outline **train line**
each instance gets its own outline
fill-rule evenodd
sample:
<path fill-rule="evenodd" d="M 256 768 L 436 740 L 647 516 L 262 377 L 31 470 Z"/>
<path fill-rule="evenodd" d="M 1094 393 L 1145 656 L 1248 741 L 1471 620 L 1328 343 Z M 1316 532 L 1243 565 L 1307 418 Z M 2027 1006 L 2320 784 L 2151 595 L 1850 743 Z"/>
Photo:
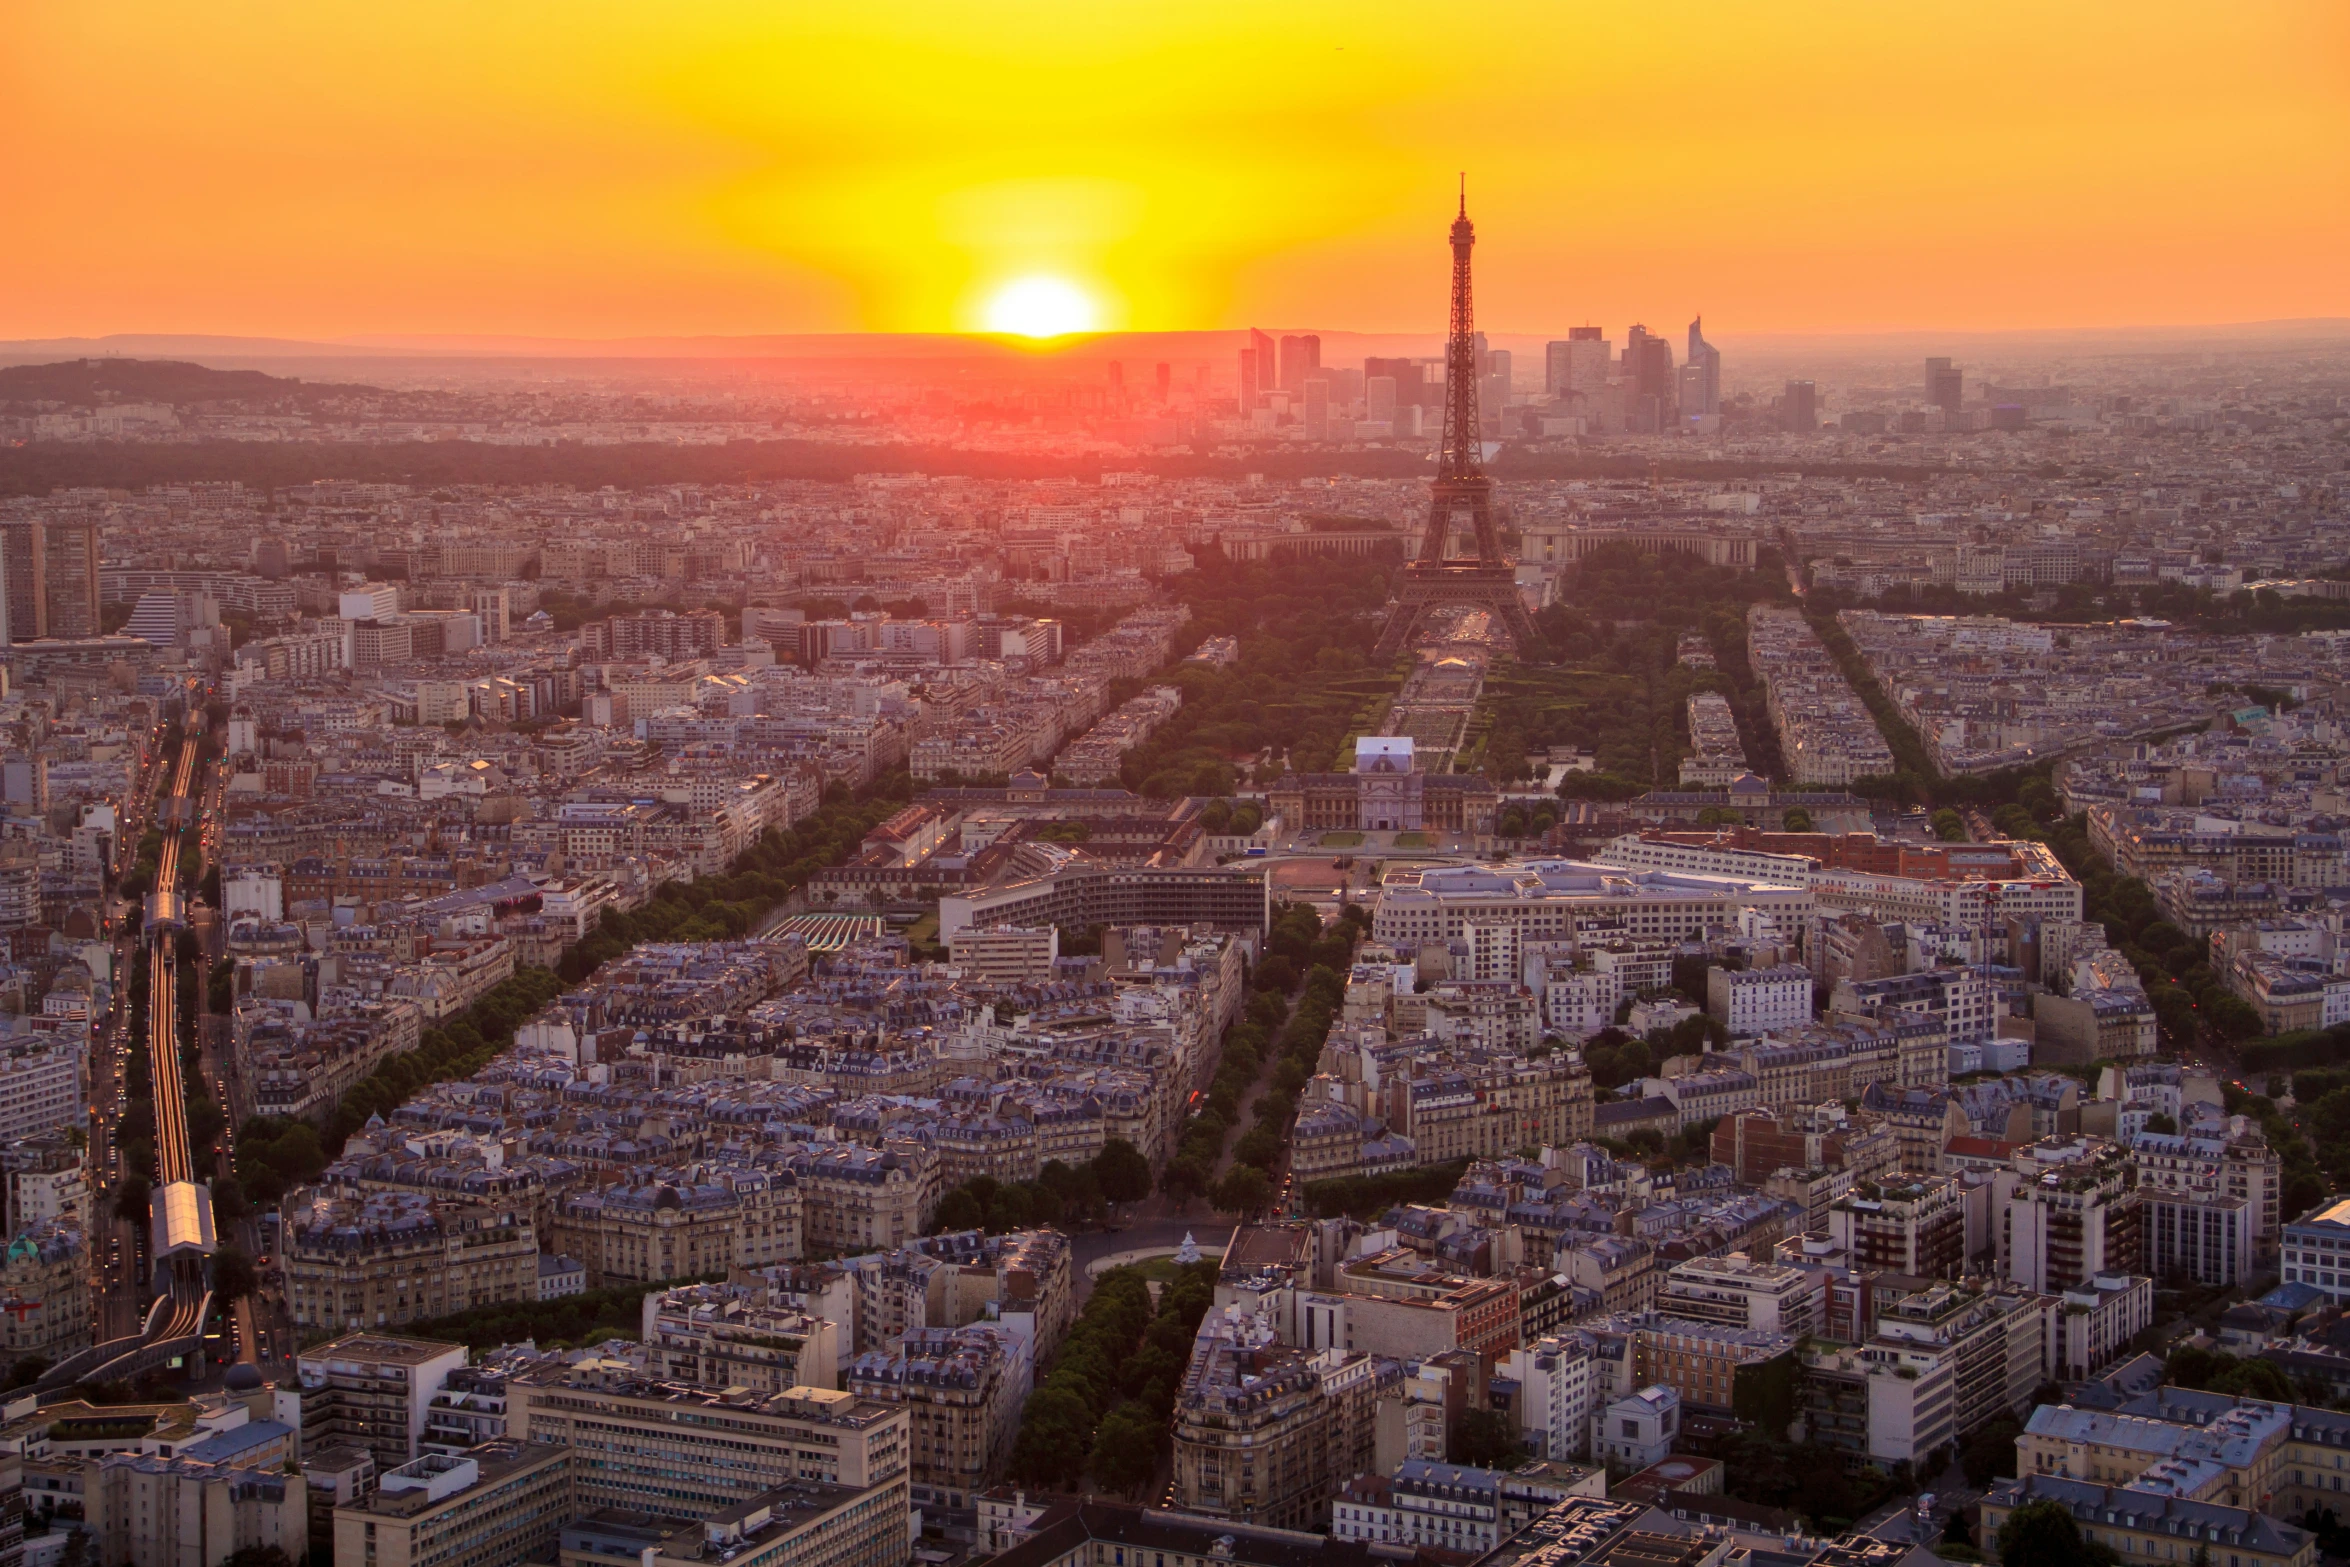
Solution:
<path fill-rule="evenodd" d="M 182 832 L 196 816 L 197 804 L 190 791 L 197 767 L 200 741 L 192 735 L 183 742 L 161 815 L 164 831 L 149 918 L 149 1055 L 155 1106 L 157 1174 L 155 1197 L 158 1264 L 166 1250 L 200 1242 L 202 1250 L 171 1249 L 167 1309 L 150 1314 L 148 1339 L 161 1342 L 193 1337 L 201 1331 L 210 1298 L 203 1252 L 211 1247 L 209 1188 L 198 1183 L 188 1134 L 187 1097 L 178 1042 L 178 945 L 184 904 L 178 884 Z"/>

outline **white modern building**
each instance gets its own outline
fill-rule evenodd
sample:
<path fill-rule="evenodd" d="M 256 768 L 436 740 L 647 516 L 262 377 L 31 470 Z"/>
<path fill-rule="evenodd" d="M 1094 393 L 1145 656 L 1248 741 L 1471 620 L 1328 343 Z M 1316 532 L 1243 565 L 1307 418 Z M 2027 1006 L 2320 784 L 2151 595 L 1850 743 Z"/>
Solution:
<path fill-rule="evenodd" d="M 2350 1302 L 2350 1197 L 2337 1198 L 2284 1227 L 2281 1250 L 2282 1281 L 2307 1284 L 2320 1288 L 2336 1304 Z"/>
<path fill-rule="evenodd" d="M 1715 967 L 1707 970 L 1707 1012 L 1726 1026 L 1734 1040 L 1799 1029 L 1812 1017 L 1813 987 L 1810 969 L 1798 964 L 1781 964 L 1763 968 L 1732 970 Z"/>
<path fill-rule="evenodd" d="M 1736 926 L 1740 910 L 1757 909 L 1792 930 L 1806 925 L 1814 903 L 1807 889 L 1733 878 L 1642 871 L 1564 860 L 1531 860 L 1488 865 L 1447 865 L 1407 868 L 1390 871 L 1381 889 L 1373 922 L 1373 938 L 1408 950 L 1465 939 L 1471 923 L 1505 922 L 1514 926 L 1524 942 L 1572 939 L 1580 922 L 1604 918 L 1618 923 L 1633 936 L 1673 940 L 1702 935 L 1708 925 Z"/>
<path fill-rule="evenodd" d="M 1519 1385 L 1519 1424 L 1531 1449 L 1543 1459 L 1581 1459 L 1588 1451 L 1595 1380 L 1595 1343 L 1588 1334 L 1571 1330 L 1511 1351 L 1502 1363 L 1502 1374 Z"/>

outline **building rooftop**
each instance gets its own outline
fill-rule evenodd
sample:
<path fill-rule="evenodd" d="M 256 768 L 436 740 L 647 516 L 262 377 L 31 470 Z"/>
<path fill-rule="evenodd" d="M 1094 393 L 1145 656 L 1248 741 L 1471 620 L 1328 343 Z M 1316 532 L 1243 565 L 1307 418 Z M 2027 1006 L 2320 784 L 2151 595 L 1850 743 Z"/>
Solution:
<path fill-rule="evenodd" d="M 442 1357 L 453 1351 L 464 1353 L 466 1345 L 445 1341 L 409 1338 L 377 1333 L 356 1333 L 301 1351 L 297 1357 L 298 1362 L 358 1361 L 382 1364 L 421 1365 Z"/>

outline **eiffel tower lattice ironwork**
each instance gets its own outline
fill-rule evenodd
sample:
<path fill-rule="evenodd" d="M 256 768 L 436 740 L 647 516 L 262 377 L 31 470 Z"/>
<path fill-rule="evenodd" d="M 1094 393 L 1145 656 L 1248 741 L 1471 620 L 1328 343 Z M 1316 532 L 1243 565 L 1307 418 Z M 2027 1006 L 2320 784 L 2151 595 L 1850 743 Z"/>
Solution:
<path fill-rule="evenodd" d="M 1480 368 L 1473 321 L 1470 263 L 1475 231 L 1465 211 L 1465 181 L 1461 206 L 1449 233 L 1453 258 L 1444 412 L 1431 508 L 1417 557 L 1404 565 L 1398 575 L 1376 656 L 1387 660 L 1409 645 L 1431 611 L 1447 608 L 1480 608 L 1489 612 L 1509 636 L 1520 658 L 1531 656 L 1539 647 L 1538 636 L 1516 587 L 1514 566 L 1501 552 L 1491 510 L 1490 481 L 1483 472 L 1477 380 Z M 1467 514 L 1477 549 L 1475 560 L 1448 558 L 1449 542 L 1463 513 Z"/>

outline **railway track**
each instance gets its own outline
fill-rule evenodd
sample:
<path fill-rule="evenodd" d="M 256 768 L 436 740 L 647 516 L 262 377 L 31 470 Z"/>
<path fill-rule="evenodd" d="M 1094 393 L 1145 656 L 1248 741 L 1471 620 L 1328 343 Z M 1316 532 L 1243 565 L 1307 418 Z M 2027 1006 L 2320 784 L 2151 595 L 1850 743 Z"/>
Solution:
<path fill-rule="evenodd" d="M 198 758 L 199 742 L 193 736 L 183 742 L 163 811 L 165 829 L 155 885 L 170 898 L 159 905 L 174 917 L 157 920 L 149 934 L 149 1053 L 155 1105 L 158 1203 L 165 1209 L 167 1227 L 182 1218 L 173 1207 L 173 1187 L 191 1185 L 198 1181 L 188 1135 L 187 1096 L 178 1042 L 178 884 L 181 835 L 195 808 L 190 792 Z M 210 1296 L 202 1257 L 182 1253 L 169 1258 L 168 1310 L 151 1319 L 150 1340 L 161 1342 L 196 1336 L 201 1331 Z"/>

